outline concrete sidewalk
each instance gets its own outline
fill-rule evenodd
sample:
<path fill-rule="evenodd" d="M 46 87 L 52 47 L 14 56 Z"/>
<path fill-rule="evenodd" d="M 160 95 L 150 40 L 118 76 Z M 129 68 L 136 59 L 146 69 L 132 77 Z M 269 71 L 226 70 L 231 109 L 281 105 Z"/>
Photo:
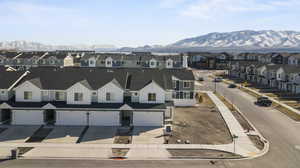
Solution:
<path fill-rule="evenodd" d="M 223 102 L 212 92 L 206 92 L 207 94 L 212 100 L 216 105 L 219 110 L 229 129 L 233 137 L 233 135 L 239 137 L 235 139 L 235 143 L 236 147 L 235 153 L 239 154 L 246 157 L 251 156 L 252 156 L 257 153 L 259 153 L 259 149 L 256 148 L 245 132 L 245 131 L 237 120 L 231 112 Z M 229 145 L 234 145 L 233 143 Z"/>

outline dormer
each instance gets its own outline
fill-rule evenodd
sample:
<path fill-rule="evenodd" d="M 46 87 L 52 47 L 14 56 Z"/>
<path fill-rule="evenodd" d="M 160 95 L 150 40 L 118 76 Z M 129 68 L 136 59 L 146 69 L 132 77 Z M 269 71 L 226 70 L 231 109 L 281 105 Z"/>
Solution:
<path fill-rule="evenodd" d="M 64 59 L 64 65 L 65 67 L 74 66 L 74 60 L 73 56 L 69 53 L 68 54 Z"/>
<path fill-rule="evenodd" d="M 156 68 L 157 66 L 157 60 L 153 58 L 149 61 L 149 67 L 152 68 Z"/>
<path fill-rule="evenodd" d="M 166 68 L 173 68 L 173 60 L 169 58 L 168 60 L 167 58 L 166 64 Z"/>
<path fill-rule="evenodd" d="M 92 57 L 88 59 L 88 66 L 91 67 L 96 67 L 96 58 L 94 57 Z"/>
<path fill-rule="evenodd" d="M 113 61 L 114 60 L 110 57 L 109 57 L 105 59 L 105 67 L 112 67 Z"/>
<path fill-rule="evenodd" d="M 78 82 L 74 84 L 74 85 L 67 89 L 67 104 L 91 104 L 91 89 L 92 91 L 90 84 L 85 80 Z"/>

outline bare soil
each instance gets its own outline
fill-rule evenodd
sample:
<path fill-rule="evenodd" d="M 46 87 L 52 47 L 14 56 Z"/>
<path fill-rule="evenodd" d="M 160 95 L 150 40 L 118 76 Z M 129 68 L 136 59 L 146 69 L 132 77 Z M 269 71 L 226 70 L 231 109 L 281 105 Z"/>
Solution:
<path fill-rule="evenodd" d="M 263 143 L 258 135 L 248 135 L 249 138 L 256 147 L 257 148 L 260 150 L 262 150 L 264 147 L 264 141 Z"/>
<path fill-rule="evenodd" d="M 198 107 L 181 107 L 175 108 L 175 112 L 173 124 L 173 130 L 172 135 L 169 139 L 169 144 L 176 144 L 178 140 L 184 141 L 189 140 L 191 144 L 227 144 L 232 142 L 232 138 L 227 126 L 224 120 L 218 110 L 214 105 L 214 104 L 209 98 L 206 94 L 200 94 L 204 97 L 202 97 L 202 103 L 198 104 Z"/>
<path fill-rule="evenodd" d="M 132 142 L 132 130 L 124 131 L 126 132 L 118 130 L 115 137 L 114 142 L 114 144 L 131 144 Z"/>
<path fill-rule="evenodd" d="M 191 150 L 185 149 L 168 149 L 168 151 L 172 156 L 177 157 L 192 157 L 209 158 L 216 158 L 214 159 L 221 158 L 242 158 L 242 156 L 227 152 L 215 150 L 201 149 L 189 149 Z"/>

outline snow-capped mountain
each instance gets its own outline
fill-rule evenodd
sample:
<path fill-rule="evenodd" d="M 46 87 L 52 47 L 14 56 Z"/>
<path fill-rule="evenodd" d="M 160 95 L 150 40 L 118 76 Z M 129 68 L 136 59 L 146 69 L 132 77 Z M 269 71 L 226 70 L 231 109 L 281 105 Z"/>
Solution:
<path fill-rule="evenodd" d="M 0 49 L 7 49 L 26 50 L 107 50 L 114 49 L 116 48 L 112 45 L 48 45 L 36 42 L 22 41 L 7 41 L 3 42 L 0 42 Z"/>
<path fill-rule="evenodd" d="M 300 32 L 292 31 L 277 31 L 269 30 L 257 31 L 248 30 L 244 31 L 240 31 L 223 33 L 210 33 L 206 35 L 181 40 L 175 43 L 167 46 L 169 47 L 186 48 L 202 47 L 225 48 L 271 48 L 291 48 L 300 47 Z"/>

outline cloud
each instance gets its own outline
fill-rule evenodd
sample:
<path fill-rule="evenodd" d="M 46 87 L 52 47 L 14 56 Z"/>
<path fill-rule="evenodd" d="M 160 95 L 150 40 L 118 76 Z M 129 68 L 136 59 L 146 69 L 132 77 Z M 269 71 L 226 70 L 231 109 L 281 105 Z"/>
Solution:
<path fill-rule="evenodd" d="M 300 2 L 296 0 L 270 0 L 266 1 L 258 0 L 198 0 L 197 2 L 191 3 L 183 8 L 180 13 L 183 16 L 187 16 L 199 18 L 204 19 L 209 19 L 223 16 L 227 14 L 237 13 L 256 12 L 266 12 L 282 10 L 282 8 L 293 7 L 298 6 L 299 8 Z"/>
<path fill-rule="evenodd" d="M 55 26 L 64 26 L 69 23 L 71 25 L 77 24 L 79 26 L 84 25 L 80 23 L 86 23 L 88 20 L 82 16 L 79 15 L 75 10 L 68 8 L 57 6 L 42 4 L 29 2 L 15 1 L 4 1 L 0 3 L 0 19 L 5 21 L 8 23 L 17 24 L 36 25 L 40 27 Z"/>

